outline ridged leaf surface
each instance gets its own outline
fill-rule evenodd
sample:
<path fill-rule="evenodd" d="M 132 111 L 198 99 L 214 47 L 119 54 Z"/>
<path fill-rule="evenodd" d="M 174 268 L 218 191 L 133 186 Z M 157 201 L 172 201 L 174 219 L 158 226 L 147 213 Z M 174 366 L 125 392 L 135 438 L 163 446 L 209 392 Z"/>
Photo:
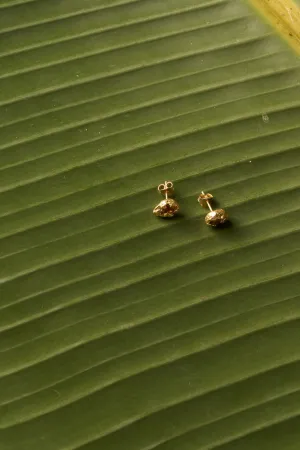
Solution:
<path fill-rule="evenodd" d="M 299 450 L 300 428 L 300 65 L 299 59 L 245 3 L 233 0 L 0 0 L 0 352 L 0 450 Z M 155 187 L 166 180 L 173 181 L 182 212 L 175 220 L 159 220 L 151 212 L 160 199 Z M 205 212 L 196 201 L 201 190 L 213 193 L 218 205 L 227 209 L 231 219 L 230 225 L 217 231 L 204 224 Z"/>

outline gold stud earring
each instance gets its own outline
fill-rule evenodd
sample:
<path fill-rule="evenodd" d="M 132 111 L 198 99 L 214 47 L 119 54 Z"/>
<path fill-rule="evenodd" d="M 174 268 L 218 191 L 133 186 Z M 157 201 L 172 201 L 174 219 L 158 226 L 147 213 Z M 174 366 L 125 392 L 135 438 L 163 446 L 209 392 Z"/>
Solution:
<path fill-rule="evenodd" d="M 169 181 L 165 181 L 164 183 L 159 185 L 158 188 L 159 193 L 163 195 L 165 195 L 165 199 L 163 200 L 154 208 L 153 213 L 156 216 L 165 218 L 169 218 L 174 216 L 179 210 L 179 205 L 173 198 L 169 198 L 169 195 L 172 195 L 174 190 L 173 187 L 173 183 Z"/>
<path fill-rule="evenodd" d="M 206 224 L 211 226 L 216 227 L 225 223 L 228 219 L 228 215 L 224 209 L 218 209 L 214 210 L 212 209 L 210 201 L 213 199 L 213 195 L 209 193 L 204 193 L 203 190 L 198 199 L 198 201 L 202 207 L 208 207 L 211 211 L 206 215 L 205 220 Z"/>

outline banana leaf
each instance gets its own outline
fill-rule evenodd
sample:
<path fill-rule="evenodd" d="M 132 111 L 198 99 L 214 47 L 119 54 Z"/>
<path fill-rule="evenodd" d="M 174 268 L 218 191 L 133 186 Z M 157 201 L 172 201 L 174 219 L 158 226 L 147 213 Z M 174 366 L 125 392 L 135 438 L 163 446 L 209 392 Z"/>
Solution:
<path fill-rule="evenodd" d="M 300 61 L 296 54 L 248 4 L 233 0 L 0 0 L 0 352 L 0 450 L 300 450 Z M 170 220 L 153 217 L 152 210 L 161 199 L 156 186 L 172 180 L 181 214 Z M 231 221 L 219 230 L 205 225 L 205 212 L 196 200 L 202 191 L 214 194 L 214 206 L 226 209 Z"/>

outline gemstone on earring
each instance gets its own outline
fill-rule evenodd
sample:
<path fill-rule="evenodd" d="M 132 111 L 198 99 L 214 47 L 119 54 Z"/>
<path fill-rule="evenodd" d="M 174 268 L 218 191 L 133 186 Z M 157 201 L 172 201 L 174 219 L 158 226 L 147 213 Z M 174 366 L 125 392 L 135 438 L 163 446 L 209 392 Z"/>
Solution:
<path fill-rule="evenodd" d="M 163 200 L 154 208 L 153 213 L 155 216 L 167 218 L 173 217 L 179 210 L 179 205 L 175 200 L 171 198 L 168 198 Z"/>
<path fill-rule="evenodd" d="M 211 211 L 206 215 L 205 220 L 206 224 L 215 227 L 224 224 L 228 219 L 228 215 L 225 211 L 224 209 L 217 209 L 212 211 Z"/>

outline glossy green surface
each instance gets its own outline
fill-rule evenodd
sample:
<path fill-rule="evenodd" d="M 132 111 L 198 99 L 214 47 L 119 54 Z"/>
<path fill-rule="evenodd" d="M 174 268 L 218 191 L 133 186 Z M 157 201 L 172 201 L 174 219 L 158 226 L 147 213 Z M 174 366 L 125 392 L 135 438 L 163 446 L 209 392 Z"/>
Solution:
<path fill-rule="evenodd" d="M 243 2 L 227 0 L 124 0 L 0 0 L 0 280 L 0 450 L 299 450 L 300 434 L 300 90 L 300 61 Z M 151 212 L 160 199 L 155 187 L 165 180 L 173 180 L 182 214 L 176 220 L 159 220 Z M 230 212 L 231 226 L 217 231 L 204 224 L 205 212 L 196 201 L 201 190 L 213 192 L 219 205 Z"/>

